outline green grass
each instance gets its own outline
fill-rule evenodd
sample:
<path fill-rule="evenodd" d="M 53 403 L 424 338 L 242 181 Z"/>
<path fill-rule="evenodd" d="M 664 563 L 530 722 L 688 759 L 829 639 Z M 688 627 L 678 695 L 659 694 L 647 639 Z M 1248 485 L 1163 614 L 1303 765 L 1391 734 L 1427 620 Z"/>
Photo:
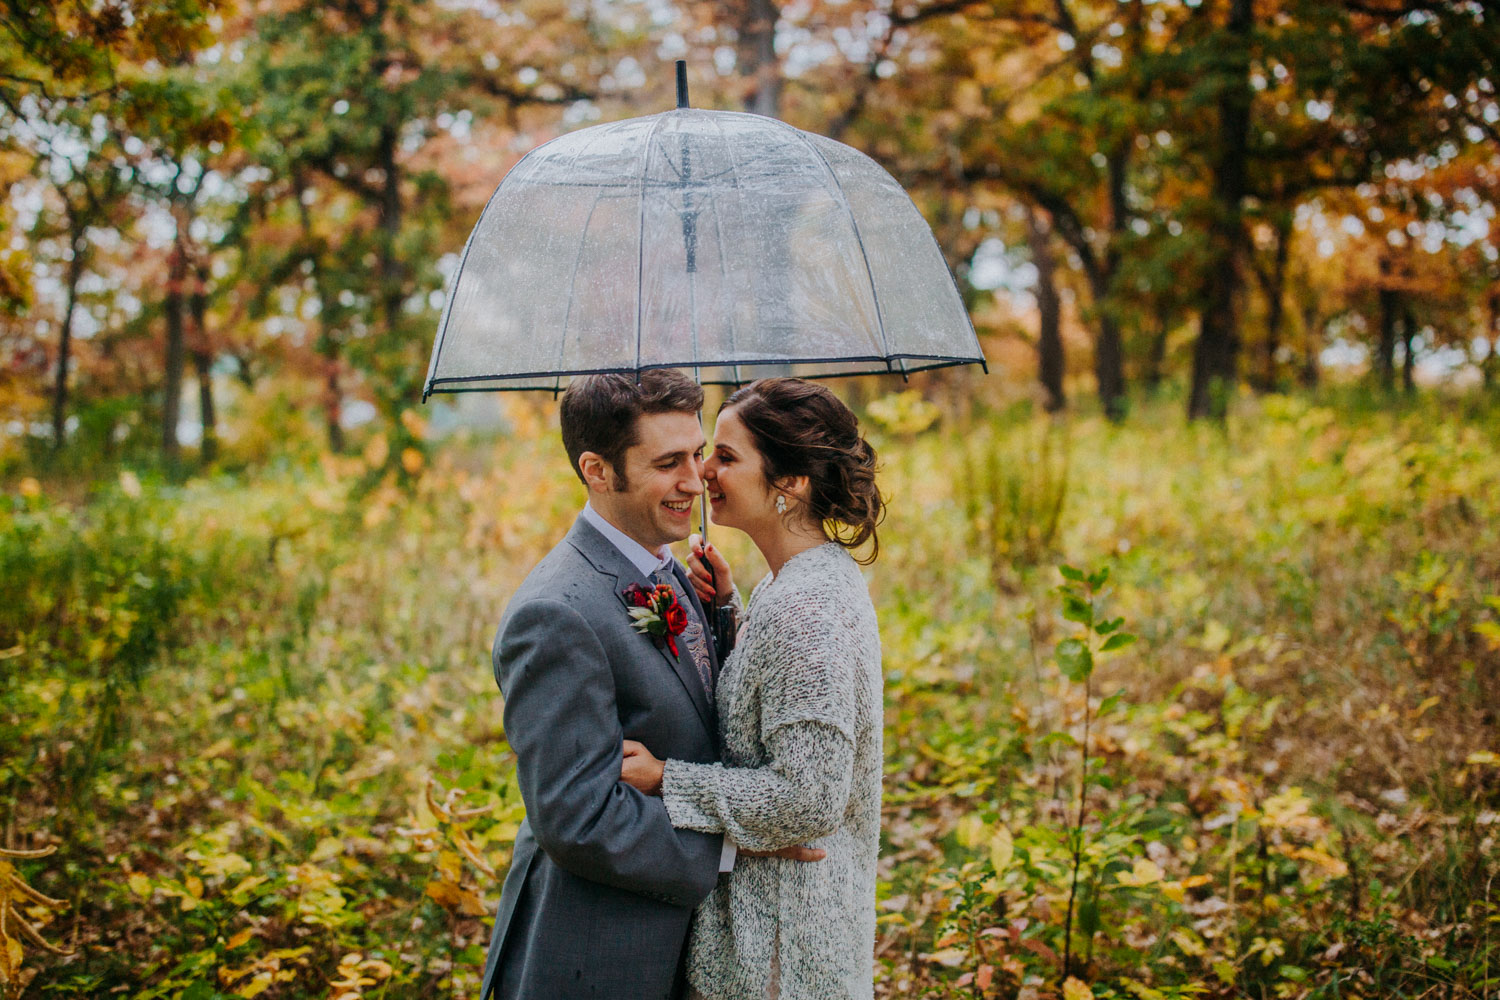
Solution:
<path fill-rule="evenodd" d="M 1143 407 L 1120 429 L 1089 417 L 1056 427 L 1019 411 L 945 418 L 929 429 L 873 424 L 892 505 L 869 581 L 880 614 L 887 676 L 887 776 L 876 994 L 901 997 L 1060 996 L 1073 847 L 1081 848 L 1071 996 L 1482 997 L 1500 992 L 1500 766 L 1495 707 L 1500 699 L 1500 452 L 1494 406 L 1427 399 L 1399 412 L 1274 397 L 1242 404 L 1226 431 L 1183 427 L 1177 409 Z M 373 475 L 359 457 L 291 463 L 180 485 L 58 484 L 1 512 L 0 794 L 7 848 L 59 847 L 52 857 L 15 862 L 21 876 L 69 907 L 28 916 L 69 958 L 24 945 L 30 996 L 473 996 L 520 806 L 487 651 L 505 597 L 563 531 L 583 499 L 538 408 L 516 407 L 517 432 L 505 441 L 441 441 L 409 491 Z M 1051 654 L 1073 632 L 1056 591 L 1060 562 L 1112 571 L 1103 607 L 1141 641 L 1102 660 L 1091 681 L 1090 785 L 1082 842 L 1074 840 L 1085 691 L 1062 676 Z M 745 541 L 720 533 L 743 585 L 759 575 Z"/>

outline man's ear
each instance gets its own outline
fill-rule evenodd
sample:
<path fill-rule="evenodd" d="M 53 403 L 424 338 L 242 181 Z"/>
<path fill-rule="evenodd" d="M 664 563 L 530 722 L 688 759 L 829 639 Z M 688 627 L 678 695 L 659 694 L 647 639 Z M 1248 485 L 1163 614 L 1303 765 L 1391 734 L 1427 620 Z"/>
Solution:
<path fill-rule="evenodd" d="M 590 493 L 598 492 L 603 493 L 612 492 L 613 471 L 609 463 L 603 456 L 591 451 L 586 451 L 579 455 L 578 464 L 579 470 Z"/>

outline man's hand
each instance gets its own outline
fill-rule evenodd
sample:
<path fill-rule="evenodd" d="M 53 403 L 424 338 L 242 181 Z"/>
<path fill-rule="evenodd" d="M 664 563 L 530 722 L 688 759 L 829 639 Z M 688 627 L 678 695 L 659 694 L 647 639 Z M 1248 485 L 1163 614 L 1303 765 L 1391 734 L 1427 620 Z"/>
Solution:
<path fill-rule="evenodd" d="M 623 743 L 623 754 L 621 780 L 647 795 L 660 795 L 664 769 L 664 763 L 653 756 L 648 749 L 638 742 L 626 739 Z"/>
<path fill-rule="evenodd" d="M 739 856 L 746 857 L 773 857 L 802 862 L 815 862 L 823 860 L 826 856 L 826 851 L 802 845 L 794 845 L 772 852 L 766 852 L 754 851 L 741 848 L 738 852 Z"/>
<path fill-rule="evenodd" d="M 691 582 L 700 600 L 707 606 L 721 606 L 727 604 L 732 597 L 734 590 L 732 575 L 729 565 L 712 543 L 704 543 L 701 535 L 694 533 L 689 538 L 691 553 L 687 563 Z M 708 565 L 713 567 L 714 576 L 711 582 Z"/>

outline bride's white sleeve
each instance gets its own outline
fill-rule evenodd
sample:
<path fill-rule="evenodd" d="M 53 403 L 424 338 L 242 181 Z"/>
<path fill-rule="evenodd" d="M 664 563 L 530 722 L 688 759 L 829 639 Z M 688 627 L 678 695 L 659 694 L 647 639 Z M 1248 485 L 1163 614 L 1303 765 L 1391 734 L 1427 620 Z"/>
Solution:
<path fill-rule="evenodd" d="M 728 730 L 758 717 L 755 737 L 765 751 L 762 766 L 742 768 L 668 760 L 663 773 L 662 795 L 674 827 L 726 834 L 742 849 L 766 851 L 815 840 L 838 828 L 847 808 L 854 755 L 857 665 L 851 642 L 847 610 L 838 603 L 792 601 L 757 613 L 766 613 L 755 647 L 744 651 L 746 680 L 755 677 L 758 712 L 725 720 Z"/>
<path fill-rule="evenodd" d="M 788 724 L 777 729 L 767 740 L 770 762 L 759 768 L 732 768 L 719 764 L 695 764 L 669 759 L 665 766 L 661 793 L 673 826 L 709 833 L 725 833 L 741 850 L 772 851 L 824 837 L 840 825 L 847 805 L 854 753 L 853 743 L 835 727 L 811 721 Z"/>

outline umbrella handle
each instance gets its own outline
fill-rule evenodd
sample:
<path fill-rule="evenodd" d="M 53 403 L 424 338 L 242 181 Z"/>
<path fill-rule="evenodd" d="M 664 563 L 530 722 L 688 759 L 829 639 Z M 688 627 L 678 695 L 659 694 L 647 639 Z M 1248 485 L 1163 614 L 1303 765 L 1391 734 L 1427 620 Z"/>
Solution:
<path fill-rule="evenodd" d="M 705 549 L 703 563 L 708 572 L 713 593 L 709 603 L 709 623 L 714 636 L 715 646 L 721 669 L 724 661 L 735 646 L 737 635 L 737 619 L 734 609 L 729 605 L 720 606 L 717 602 L 717 575 L 711 562 L 707 557 L 706 549 L 708 544 L 708 506 L 706 493 L 701 502 L 701 521 L 702 543 Z"/>

